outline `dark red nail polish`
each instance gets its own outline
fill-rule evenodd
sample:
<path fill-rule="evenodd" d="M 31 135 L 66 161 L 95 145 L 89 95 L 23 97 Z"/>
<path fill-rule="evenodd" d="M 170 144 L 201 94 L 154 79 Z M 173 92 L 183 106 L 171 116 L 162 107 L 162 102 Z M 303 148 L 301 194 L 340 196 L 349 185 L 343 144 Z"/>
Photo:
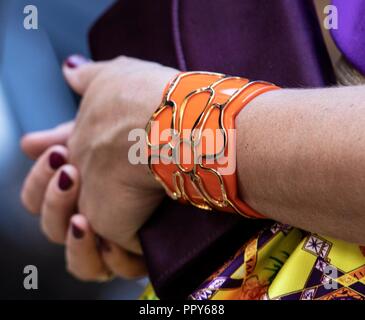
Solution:
<path fill-rule="evenodd" d="M 54 170 L 56 170 L 66 163 L 64 156 L 57 152 L 53 152 L 50 154 L 49 161 L 50 167 Z"/>
<path fill-rule="evenodd" d="M 69 176 L 65 171 L 62 171 L 59 178 L 58 184 L 60 189 L 64 191 L 66 191 L 70 189 L 72 187 L 73 183 L 72 179 Z"/>
<path fill-rule="evenodd" d="M 73 55 L 69 57 L 68 57 L 65 62 L 65 65 L 70 68 L 74 69 L 79 67 L 80 66 L 89 62 L 89 60 L 81 55 Z"/>
<path fill-rule="evenodd" d="M 109 252 L 111 251 L 111 247 L 108 242 L 104 239 L 100 237 L 99 240 L 99 245 L 101 250 L 105 252 Z"/>
<path fill-rule="evenodd" d="M 72 224 L 72 232 L 73 236 L 77 239 L 79 239 L 83 238 L 84 234 L 84 231 L 74 224 Z"/>

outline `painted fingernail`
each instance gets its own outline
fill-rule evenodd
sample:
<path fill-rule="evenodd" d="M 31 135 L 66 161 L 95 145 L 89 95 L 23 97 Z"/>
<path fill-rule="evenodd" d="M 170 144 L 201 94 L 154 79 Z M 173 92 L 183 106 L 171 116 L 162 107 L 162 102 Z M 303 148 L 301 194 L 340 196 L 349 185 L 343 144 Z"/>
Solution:
<path fill-rule="evenodd" d="M 56 170 L 66 163 L 66 161 L 63 155 L 57 152 L 52 152 L 49 157 L 49 163 L 50 167 L 54 170 Z"/>
<path fill-rule="evenodd" d="M 69 176 L 65 171 L 62 171 L 59 178 L 58 184 L 59 188 L 63 191 L 67 191 L 68 190 L 72 187 L 73 183 L 72 179 Z"/>
<path fill-rule="evenodd" d="M 76 225 L 74 224 L 72 224 L 72 232 L 73 236 L 77 239 L 79 239 L 83 238 L 84 234 L 84 231 Z"/>
<path fill-rule="evenodd" d="M 90 60 L 81 55 L 76 54 L 69 57 L 65 60 L 65 65 L 70 68 L 73 69 L 80 67 L 80 66 L 85 64 L 89 62 Z"/>
<path fill-rule="evenodd" d="M 104 239 L 100 237 L 99 240 L 100 249 L 104 252 L 108 253 L 109 252 L 111 251 L 111 247 L 109 243 Z"/>

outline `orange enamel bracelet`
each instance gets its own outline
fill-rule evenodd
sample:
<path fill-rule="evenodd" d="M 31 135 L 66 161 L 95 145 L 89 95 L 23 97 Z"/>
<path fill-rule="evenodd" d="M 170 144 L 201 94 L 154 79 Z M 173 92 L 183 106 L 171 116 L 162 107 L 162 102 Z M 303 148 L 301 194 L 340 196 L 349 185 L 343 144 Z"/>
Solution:
<path fill-rule="evenodd" d="M 202 72 L 188 72 L 180 74 L 166 86 L 161 104 L 151 118 L 146 128 L 149 167 L 153 175 L 162 185 L 170 197 L 185 203 L 189 203 L 202 209 L 210 210 L 214 209 L 229 212 L 236 212 L 246 217 L 259 218 L 264 218 L 239 198 L 237 182 L 236 162 L 235 119 L 239 112 L 251 101 L 260 94 L 280 88 L 270 83 L 261 81 L 250 81 L 244 78 L 226 76 L 222 74 Z"/>

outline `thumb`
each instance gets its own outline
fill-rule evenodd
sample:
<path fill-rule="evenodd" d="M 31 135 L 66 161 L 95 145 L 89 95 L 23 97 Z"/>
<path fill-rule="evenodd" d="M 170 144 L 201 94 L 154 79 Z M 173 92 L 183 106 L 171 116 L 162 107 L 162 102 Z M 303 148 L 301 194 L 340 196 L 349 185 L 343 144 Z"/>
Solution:
<path fill-rule="evenodd" d="M 31 133 L 27 134 L 22 138 L 21 143 L 21 147 L 23 151 L 28 157 L 32 159 L 36 159 L 48 148 L 53 145 L 66 145 L 67 141 L 71 134 L 74 127 L 74 122 L 72 121 L 60 125 L 55 128 L 48 130 Z"/>
<path fill-rule="evenodd" d="M 93 80 L 105 64 L 104 62 L 93 62 L 84 57 L 80 55 L 71 55 L 65 62 L 63 66 L 63 72 L 66 80 L 73 90 L 80 95 L 83 95 Z"/>

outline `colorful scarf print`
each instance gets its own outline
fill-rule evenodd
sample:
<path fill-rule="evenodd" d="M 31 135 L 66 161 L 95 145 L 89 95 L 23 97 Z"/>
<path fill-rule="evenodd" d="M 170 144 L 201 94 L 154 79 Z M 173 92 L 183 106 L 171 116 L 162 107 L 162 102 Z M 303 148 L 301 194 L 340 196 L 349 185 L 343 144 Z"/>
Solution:
<path fill-rule="evenodd" d="M 232 259 L 208 279 L 194 292 L 190 295 L 188 299 L 201 300 L 365 300 L 365 250 L 360 246 L 342 241 L 305 232 L 289 226 L 276 223 L 269 228 L 262 231 L 243 246 Z"/>

